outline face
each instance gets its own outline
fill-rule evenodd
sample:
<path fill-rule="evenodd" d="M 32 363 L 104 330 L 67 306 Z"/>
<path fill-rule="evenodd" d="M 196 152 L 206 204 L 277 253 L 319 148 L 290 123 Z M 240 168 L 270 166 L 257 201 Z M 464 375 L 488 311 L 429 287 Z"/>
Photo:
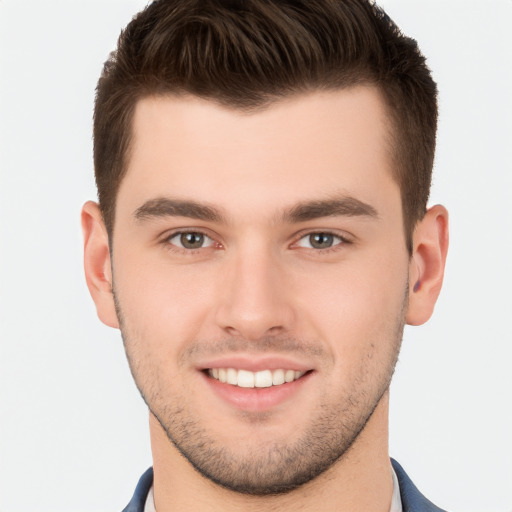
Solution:
<path fill-rule="evenodd" d="M 204 476 L 235 491 L 257 494 L 285 492 L 314 478 L 338 461 L 359 436 L 388 387 L 399 349 L 407 301 L 409 257 L 405 245 L 399 188 L 392 178 L 386 114 L 378 92 L 372 88 L 360 88 L 289 98 L 256 113 L 244 114 L 195 98 L 146 98 L 137 105 L 134 121 L 134 139 L 128 169 L 118 194 L 112 251 L 113 284 L 119 321 L 133 376 L 151 411 L 166 432 L 169 440 Z"/>

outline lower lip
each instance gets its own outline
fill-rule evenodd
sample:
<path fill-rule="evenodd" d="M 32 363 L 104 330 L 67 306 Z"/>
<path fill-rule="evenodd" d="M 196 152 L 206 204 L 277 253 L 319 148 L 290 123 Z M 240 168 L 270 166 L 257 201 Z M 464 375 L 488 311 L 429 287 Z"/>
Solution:
<path fill-rule="evenodd" d="M 220 381 L 210 377 L 202 372 L 203 377 L 207 384 L 214 393 L 226 402 L 238 409 L 253 412 L 264 412 L 278 406 L 294 397 L 311 377 L 313 372 L 308 372 L 300 378 L 292 382 L 280 385 L 263 388 L 245 388 L 220 382 Z"/>

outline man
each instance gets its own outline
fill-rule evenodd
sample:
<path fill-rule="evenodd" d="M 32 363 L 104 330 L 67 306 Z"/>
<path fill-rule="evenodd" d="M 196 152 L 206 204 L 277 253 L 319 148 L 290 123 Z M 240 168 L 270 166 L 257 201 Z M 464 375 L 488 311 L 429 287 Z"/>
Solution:
<path fill-rule="evenodd" d="M 257 0 L 235 1 L 159 1 L 151 4 L 127 26 L 98 83 L 94 131 L 95 170 L 100 203 L 87 202 L 82 211 L 87 282 L 102 322 L 120 329 L 133 377 L 150 411 L 150 429 L 154 466 L 144 474 L 126 511 L 217 510 L 433 511 L 438 509 L 419 493 L 398 463 L 389 460 L 387 444 L 389 386 L 399 352 L 404 324 L 421 325 L 431 316 L 442 282 L 448 242 L 448 214 L 441 205 L 427 209 L 437 121 L 436 87 L 415 42 L 402 35 L 390 19 L 372 3 L 355 0 L 311 2 Z"/>

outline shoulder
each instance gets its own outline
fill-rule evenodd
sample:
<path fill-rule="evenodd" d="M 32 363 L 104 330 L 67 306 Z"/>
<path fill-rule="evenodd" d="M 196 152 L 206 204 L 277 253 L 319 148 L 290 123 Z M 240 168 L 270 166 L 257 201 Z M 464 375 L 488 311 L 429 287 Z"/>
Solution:
<path fill-rule="evenodd" d="M 398 479 L 403 509 L 403 512 L 445 512 L 444 510 L 438 507 L 431 502 L 424 496 L 420 492 L 397 461 L 391 459 L 392 464 Z"/>
<path fill-rule="evenodd" d="M 144 512 L 144 509 L 147 496 L 152 486 L 153 482 L 153 468 L 149 468 L 141 477 L 138 483 L 133 496 L 131 500 L 128 505 L 124 508 L 122 512 Z"/>
<path fill-rule="evenodd" d="M 403 512 L 446 512 L 438 507 L 431 502 L 424 496 L 420 492 L 397 461 L 391 459 L 392 464 L 398 479 L 403 509 Z M 147 496 L 153 484 L 153 469 L 149 468 L 142 476 L 138 483 L 134 494 L 129 504 L 124 508 L 122 512 L 144 512 L 144 508 Z"/>

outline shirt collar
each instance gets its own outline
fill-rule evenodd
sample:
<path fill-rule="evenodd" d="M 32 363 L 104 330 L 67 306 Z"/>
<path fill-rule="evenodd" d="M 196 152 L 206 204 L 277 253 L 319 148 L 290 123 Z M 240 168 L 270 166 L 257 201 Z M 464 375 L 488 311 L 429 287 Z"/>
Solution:
<path fill-rule="evenodd" d="M 401 501 L 399 484 L 397 476 L 393 468 L 392 467 L 393 489 L 392 498 L 390 512 L 403 512 L 402 503 Z M 149 492 L 145 502 L 144 512 L 156 512 L 154 503 L 153 486 L 152 486 Z"/>

